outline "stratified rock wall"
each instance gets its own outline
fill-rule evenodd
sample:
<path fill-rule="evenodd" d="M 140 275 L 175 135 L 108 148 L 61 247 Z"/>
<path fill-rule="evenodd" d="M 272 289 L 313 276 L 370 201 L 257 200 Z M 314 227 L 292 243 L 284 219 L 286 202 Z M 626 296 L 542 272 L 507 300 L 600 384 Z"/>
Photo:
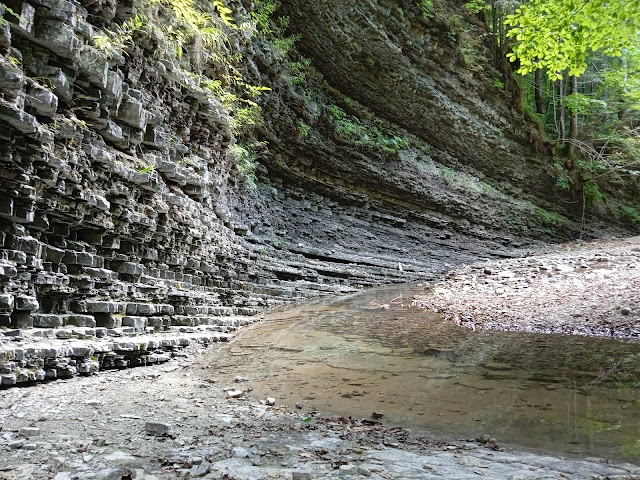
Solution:
<path fill-rule="evenodd" d="M 422 138 L 435 148 L 453 157 L 462 165 L 471 166 L 497 180 L 515 180 L 523 188 L 537 183 L 543 178 L 542 157 L 537 157 L 532 147 L 531 127 L 515 107 L 514 93 L 503 90 L 492 81 L 503 78 L 503 74 L 492 66 L 493 47 L 489 32 L 452 2 L 433 2 L 435 9 L 449 7 L 452 11 L 440 14 L 436 11 L 432 20 L 426 21 L 415 1 L 360 0 L 356 1 L 309 2 L 302 0 L 286 0 L 283 7 L 292 20 L 292 30 L 302 33 L 299 49 L 310 57 L 327 82 L 341 92 L 365 105 L 377 115 L 398 125 Z M 465 32 L 485 40 L 472 43 L 462 38 Z M 549 185 L 537 185 L 538 196 Z"/>
<path fill-rule="evenodd" d="M 259 97 L 265 122 L 243 138 L 233 138 L 229 108 L 175 63 L 154 57 L 155 39 L 139 34 L 126 51 L 104 53 L 94 41 L 103 28 L 114 28 L 137 13 L 132 3 L 57 0 L 7 1 L 17 18 L 6 11 L 0 30 L 0 182 L 0 326 L 15 328 L 99 327 L 137 331 L 179 325 L 220 324 L 220 316 L 246 315 L 284 299 L 347 291 L 372 284 L 429 278 L 454 264 L 481 256 L 506 255 L 529 234 L 536 236 L 575 229 L 576 224 L 558 215 L 535 219 L 547 206 L 549 180 L 531 143 L 528 127 L 511 107 L 512 97 L 462 66 L 455 41 L 437 22 L 429 27 L 410 2 L 333 2 L 283 1 L 282 11 L 292 18 L 290 29 L 302 33 L 299 50 L 309 56 L 304 81 L 292 79 L 293 63 L 264 38 L 229 28 L 228 54 L 243 54 L 246 80 L 272 89 Z M 257 187 L 248 185 L 226 149 L 231 143 L 249 140 L 267 142 L 267 150 L 258 155 Z M 207 75 L 223 77 L 225 65 L 209 65 Z M 242 5 L 233 2 L 235 18 L 248 17 Z"/>

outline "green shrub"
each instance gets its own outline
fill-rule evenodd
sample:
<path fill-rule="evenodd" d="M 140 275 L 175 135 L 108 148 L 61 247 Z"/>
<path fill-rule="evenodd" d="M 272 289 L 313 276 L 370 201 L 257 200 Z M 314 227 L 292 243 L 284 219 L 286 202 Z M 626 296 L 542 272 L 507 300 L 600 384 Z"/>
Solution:
<path fill-rule="evenodd" d="M 636 224 L 640 224 L 640 214 L 636 208 L 630 206 L 622 205 L 619 208 L 620 213 L 631 223 L 635 225 Z"/>
<path fill-rule="evenodd" d="M 257 185 L 257 179 L 256 172 L 259 165 L 257 161 L 258 156 L 266 152 L 266 142 L 256 142 L 254 143 L 235 144 L 229 147 L 228 152 L 236 161 L 236 167 L 238 171 L 244 178 L 248 186 L 255 189 Z"/>

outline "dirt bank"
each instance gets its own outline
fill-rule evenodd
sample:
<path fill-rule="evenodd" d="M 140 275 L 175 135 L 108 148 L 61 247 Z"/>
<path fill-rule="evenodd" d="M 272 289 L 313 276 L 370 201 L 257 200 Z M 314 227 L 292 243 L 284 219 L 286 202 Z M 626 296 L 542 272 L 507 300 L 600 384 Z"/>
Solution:
<path fill-rule="evenodd" d="M 465 327 L 614 337 L 640 340 L 640 237 L 622 239 L 603 240 L 586 243 L 575 243 L 559 245 L 546 254 L 522 258 L 478 263 L 464 266 L 449 273 L 444 280 L 430 285 L 427 293 L 414 299 L 416 305 L 441 312 L 450 320 Z"/>

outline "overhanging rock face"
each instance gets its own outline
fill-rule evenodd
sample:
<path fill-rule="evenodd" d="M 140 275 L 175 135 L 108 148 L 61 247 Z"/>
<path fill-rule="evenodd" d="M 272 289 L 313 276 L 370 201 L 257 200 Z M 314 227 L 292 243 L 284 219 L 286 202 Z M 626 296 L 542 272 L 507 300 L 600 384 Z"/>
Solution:
<path fill-rule="evenodd" d="M 6 3 L 20 18 L 5 13 L 6 24 L 0 25 L 0 265 L 0 325 L 15 333 L 0 340 L 14 349 L 26 330 L 38 329 L 40 337 L 63 341 L 101 335 L 139 335 L 181 328 L 222 330 L 282 300 L 353 291 L 360 286 L 429 278 L 457 263 L 493 255 L 508 255 L 513 248 L 528 244 L 521 235 L 576 229 L 564 216 L 558 225 L 541 225 L 536 215 L 549 182 L 527 137 L 526 126 L 509 106 L 512 97 L 491 87 L 490 79 L 462 68 L 450 36 L 442 33 L 443 25 L 426 27 L 415 4 L 385 5 L 367 1 L 323 3 L 283 0 L 282 12 L 291 16 L 291 29 L 301 33 L 300 49 L 311 61 L 281 56 L 265 38 L 230 29 L 226 55 L 241 53 L 246 81 L 272 89 L 258 98 L 264 120 L 252 133 L 233 137 L 233 111 L 175 64 L 154 57 L 153 38 L 140 33 L 126 52 L 104 54 L 94 42 L 103 27 L 114 29 L 137 11 L 128 2 L 12 1 Z M 257 187 L 248 187 L 227 148 L 236 142 L 266 142 L 268 150 L 258 156 Z M 210 65 L 204 71 L 215 79 L 229 73 L 224 65 Z M 233 2 L 235 19 L 249 18 L 242 4 Z M 293 69 L 306 64 L 307 73 L 292 81 Z M 20 368 L 22 360 L 9 352 L 3 358 Z"/>

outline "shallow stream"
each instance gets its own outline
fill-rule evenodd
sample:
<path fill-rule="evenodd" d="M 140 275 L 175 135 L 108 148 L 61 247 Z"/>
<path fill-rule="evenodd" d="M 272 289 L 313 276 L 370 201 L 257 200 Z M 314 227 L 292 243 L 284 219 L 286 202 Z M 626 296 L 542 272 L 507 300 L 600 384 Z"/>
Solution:
<path fill-rule="evenodd" d="M 242 332 L 232 344 L 226 345 L 227 355 L 216 355 L 211 360 L 216 375 L 230 386 L 242 389 L 251 388 L 253 398 L 275 397 L 279 405 L 302 404 L 301 416 L 310 411 L 371 419 L 373 411 L 384 414 L 382 421 L 389 425 L 403 426 L 438 439 L 474 438 L 485 433 L 501 442 L 562 455 L 595 456 L 614 459 L 640 460 L 640 343 L 625 343 L 608 339 L 515 332 L 473 331 L 444 321 L 440 315 L 411 307 L 411 298 L 422 291 L 416 286 L 396 286 L 370 290 L 353 296 L 321 300 L 267 315 L 265 321 Z M 235 376 L 247 377 L 251 382 L 239 384 L 230 383 Z"/>

